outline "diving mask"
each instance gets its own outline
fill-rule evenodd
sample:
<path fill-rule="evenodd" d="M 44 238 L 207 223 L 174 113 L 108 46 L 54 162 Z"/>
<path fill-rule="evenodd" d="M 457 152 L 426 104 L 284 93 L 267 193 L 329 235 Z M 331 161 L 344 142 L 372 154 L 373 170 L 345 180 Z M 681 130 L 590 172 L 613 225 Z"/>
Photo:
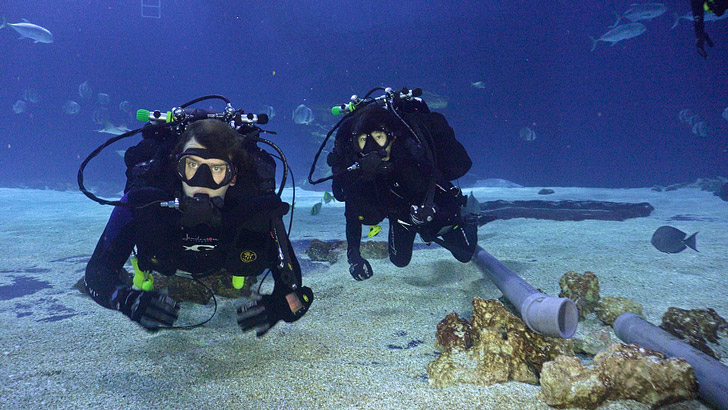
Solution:
<path fill-rule="evenodd" d="M 206 149 L 190 148 L 178 155 L 177 166 L 177 173 L 180 179 L 191 186 L 213 189 L 218 189 L 231 183 L 236 173 L 236 169 L 232 163 L 228 158 L 221 157 L 210 154 Z M 200 159 L 211 160 L 209 164 L 201 161 Z"/>
<path fill-rule="evenodd" d="M 394 138 L 393 133 L 384 127 L 381 127 L 365 134 L 353 135 L 352 137 L 356 151 L 362 154 L 366 154 L 385 149 L 390 145 Z"/>

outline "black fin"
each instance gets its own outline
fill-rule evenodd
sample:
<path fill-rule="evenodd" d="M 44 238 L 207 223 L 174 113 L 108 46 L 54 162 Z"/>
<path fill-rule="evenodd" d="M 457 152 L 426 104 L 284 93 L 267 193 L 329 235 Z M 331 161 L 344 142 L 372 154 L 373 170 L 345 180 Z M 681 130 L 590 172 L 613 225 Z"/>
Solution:
<path fill-rule="evenodd" d="M 698 232 L 696 232 L 685 239 L 684 238 L 683 243 L 688 247 L 696 251 L 697 252 L 699 252 L 696 247 L 696 236 Z"/>

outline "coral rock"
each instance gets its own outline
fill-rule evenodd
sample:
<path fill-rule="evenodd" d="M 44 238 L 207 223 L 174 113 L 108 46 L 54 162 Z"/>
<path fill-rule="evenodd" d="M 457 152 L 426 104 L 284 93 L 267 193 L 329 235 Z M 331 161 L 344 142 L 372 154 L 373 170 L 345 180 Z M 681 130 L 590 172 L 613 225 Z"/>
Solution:
<path fill-rule="evenodd" d="M 674 307 L 670 307 L 664 315 L 662 319 L 661 328 L 682 339 L 687 343 L 694 347 L 715 358 L 720 359 L 719 354 L 709 347 L 707 342 L 717 344 L 721 335 L 724 335 L 728 329 L 728 322 L 719 315 L 712 308 L 704 309 L 685 310 Z"/>
<path fill-rule="evenodd" d="M 580 323 L 576 333 L 573 338 L 574 348 L 575 352 L 587 355 L 592 357 L 598 353 L 604 351 L 612 343 L 611 328 L 605 326 L 598 320 L 591 318 Z"/>
<path fill-rule="evenodd" d="M 313 261 L 329 261 L 329 256 L 332 250 L 339 246 L 341 241 L 337 241 L 325 242 L 317 239 L 313 239 L 310 244 L 308 249 L 306 251 L 307 256 Z"/>
<path fill-rule="evenodd" d="M 446 387 L 459 382 L 485 385 L 512 380 L 534 384 L 538 384 L 538 375 L 544 363 L 560 355 L 574 355 L 571 342 L 561 339 L 541 336 L 528 329 L 523 322 L 510 312 L 499 301 L 476 298 L 473 301 L 473 318 L 469 323 L 455 314 L 450 314 L 438 325 L 437 338 L 438 348 L 444 349 L 439 358 L 428 365 L 429 383 L 435 387 Z"/>
<path fill-rule="evenodd" d="M 601 321 L 606 324 L 612 326 L 617 317 L 624 313 L 634 313 L 641 316 L 642 314 L 642 306 L 640 303 L 628 298 L 622 297 L 601 297 L 594 310 Z"/>
<path fill-rule="evenodd" d="M 576 407 L 594 409 L 605 400 L 635 400 L 656 407 L 693 399 L 697 397 L 698 385 L 693 369 L 684 359 L 678 358 L 666 359 L 661 353 L 635 345 L 627 345 L 616 343 L 595 357 L 593 369 L 585 368 L 577 358 L 567 357 L 560 357 L 553 361 L 544 364 L 541 375 L 542 389 L 539 393 L 539 398 L 551 406 L 559 408 Z"/>
<path fill-rule="evenodd" d="M 604 401 L 607 391 L 606 387 L 600 379 L 597 373 L 585 367 L 577 357 L 559 356 L 553 361 L 545 363 L 542 369 L 540 381 L 542 388 L 537 397 L 544 401 L 550 406 L 558 408 L 564 408 L 575 407 L 589 409 L 594 409 Z"/>
<path fill-rule="evenodd" d="M 314 238 L 305 253 L 313 261 L 326 261 L 332 264 L 336 263 L 340 255 L 344 253 L 347 245 L 345 241 L 321 241 Z M 381 259 L 388 258 L 388 242 L 384 241 L 367 241 L 361 243 L 360 250 L 362 257 L 369 259 Z"/>
<path fill-rule="evenodd" d="M 600 290 L 597 276 L 593 273 L 588 271 L 582 275 L 573 271 L 569 271 L 562 276 L 559 282 L 561 289 L 559 296 L 571 299 L 576 304 L 579 314 L 579 320 L 583 320 L 586 314 L 593 312 L 599 299 L 599 294 Z"/>
<path fill-rule="evenodd" d="M 385 259 L 389 257 L 388 250 L 388 241 L 373 241 L 369 240 L 371 241 L 362 242 L 360 250 L 363 257 L 367 259 Z"/>
<path fill-rule="evenodd" d="M 437 325 L 436 342 L 436 348 L 444 352 L 450 352 L 453 348 L 468 349 L 472 346 L 473 342 L 472 337 L 472 328 L 470 324 L 467 320 L 458 317 L 457 313 L 450 313 Z"/>
<path fill-rule="evenodd" d="M 682 358 L 675 358 L 665 359 L 664 354 L 634 344 L 626 345 L 616 342 L 605 351 L 595 356 L 594 361 L 594 368 L 600 375 L 601 380 L 608 389 L 607 398 L 613 400 L 631 399 L 654 406 L 659 406 L 697 398 L 698 385 L 693 368 Z"/>

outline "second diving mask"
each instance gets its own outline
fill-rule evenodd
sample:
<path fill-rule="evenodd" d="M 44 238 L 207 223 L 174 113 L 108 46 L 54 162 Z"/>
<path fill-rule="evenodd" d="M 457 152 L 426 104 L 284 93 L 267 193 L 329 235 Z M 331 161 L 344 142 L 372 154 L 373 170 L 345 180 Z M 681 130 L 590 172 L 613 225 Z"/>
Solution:
<path fill-rule="evenodd" d="M 177 164 L 177 173 L 180 179 L 191 186 L 213 189 L 218 189 L 230 183 L 236 174 L 236 169 L 229 159 L 212 155 L 206 149 L 190 148 L 178 155 Z M 200 159 L 209 160 L 214 160 L 210 164 L 202 162 Z"/>

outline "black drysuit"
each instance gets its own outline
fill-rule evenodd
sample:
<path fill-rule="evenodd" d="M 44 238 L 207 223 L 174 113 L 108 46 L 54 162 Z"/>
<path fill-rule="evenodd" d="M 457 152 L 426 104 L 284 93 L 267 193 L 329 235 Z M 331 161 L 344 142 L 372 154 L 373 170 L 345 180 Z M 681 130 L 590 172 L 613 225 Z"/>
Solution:
<path fill-rule="evenodd" d="M 464 218 L 459 211 L 465 200 L 459 189 L 453 186 L 428 159 L 423 147 L 407 134 L 400 135 L 392 144 L 388 171 L 371 180 L 363 177 L 360 171 L 342 172 L 356 160 L 355 154 L 346 153 L 351 147 L 349 138 L 353 121 L 343 123 L 337 135 L 337 147 L 334 151 L 341 158 L 349 158 L 341 161 L 330 161 L 335 176 L 332 189 L 337 200 L 345 202 L 347 254 L 350 263 L 360 258 L 360 247 L 363 225 L 376 225 L 385 218 L 389 218 L 389 256 L 392 263 L 399 267 L 407 266 L 411 259 L 414 239 L 417 232 L 427 244 L 434 241 L 449 249 L 460 262 L 469 262 L 477 244 L 477 225 L 474 220 Z M 437 209 L 433 221 L 418 225 L 413 222 L 410 215 L 412 205 L 421 206 L 430 192 Z M 429 130 L 434 133 L 446 131 L 442 130 Z M 443 119 L 443 126 L 449 127 Z"/>
<path fill-rule="evenodd" d="M 288 211 L 288 205 L 280 200 L 271 187 L 263 189 L 258 177 L 252 170 L 250 174 L 239 174 L 235 185 L 229 188 L 225 197 L 221 215 L 222 223 L 217 229 L 204 224 L 186 228 L 181 226 L 181 214 L 178 210 L 162 207 L 156 204 L 141 208 L 116 206 L 86 268 L 85 281 L 89 293 L 96 302 L 108 308 L 113 308 L 110 299 L 115 289 L 122 284 L 118 274 L 136 245 L 139 269 L 159 272 L 166 275 L 172 275 L 179 269 L 200 277 L 221 271 L 236 276 L 257 276 L 268 267 L 273 273 L 276 291 L 288 291 L 292 286 L 301 287 L 301 271 L 287 237 L 281 217 Z M 159 200 L 170 201 L 181 192 L 181 185 L 171 170 L 167 174 L 171 179 L 170 186 L 177 186 L 177 195 L 164 189 L 153 187 L 134 187 L 129 190 L 121 201 L 144 204 Z M 287 263 L 280 264 L 280 253 L 287 259 Z M 290 266 L 291 269 L 278 269 L 280 265 Z"/>

